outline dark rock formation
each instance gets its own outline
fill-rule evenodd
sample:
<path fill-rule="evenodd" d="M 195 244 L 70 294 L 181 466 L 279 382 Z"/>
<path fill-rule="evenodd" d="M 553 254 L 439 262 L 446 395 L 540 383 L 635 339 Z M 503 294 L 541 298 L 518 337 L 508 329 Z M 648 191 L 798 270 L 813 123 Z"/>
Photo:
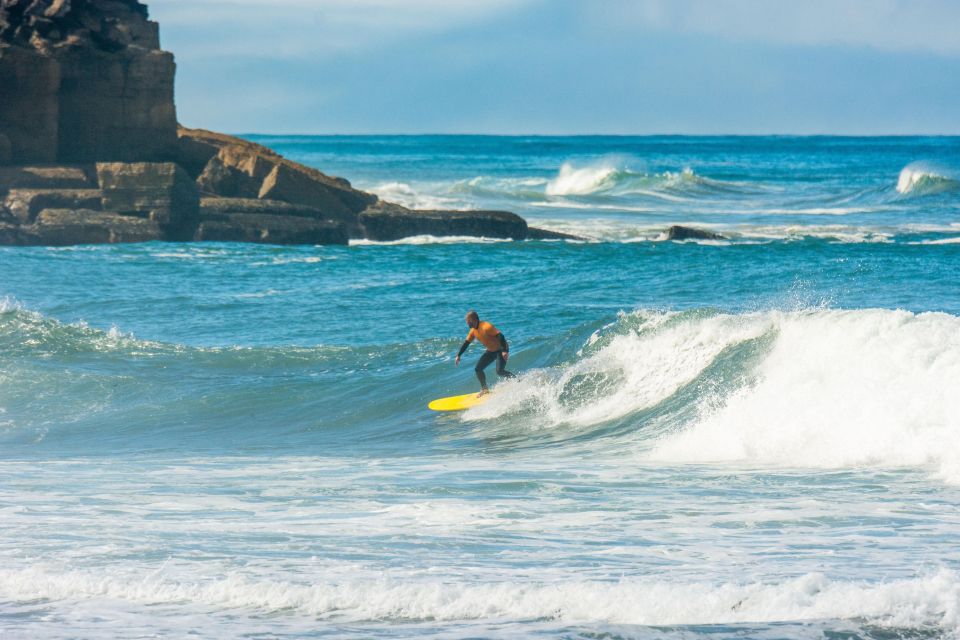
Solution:
<path fill-rule="evenodd" d="M 195 233 L 194 240 L 201 241 L 245 242 L 279 244 L 348 244 L 349 235 L 344 224 L 332 221 L 280 215 L 226 214 L 219 216 L 204 216 Z"/>
<path fill-rule="evenodd" d="M 8 141 L 9 153 L 0 153 L 0 160 L 10 164 L 171 159 L 176 151 L 176 115 L 173 98 L 175 67 L 172 54 L 159 50 L 159 25 L 148 20 L 147 8 L 136 0 L 1 0 L 0 17 L 0 134 Z"/>
<path fill-rule="evenodd" d="M 236 241 L 281 244 L 347 244 L 349 237 L 347 226 L 340 222 L 324 219 L 321 211 L 317 209 L 278 201 L 240 198 L 205 197 L 201 201 L 199 226 L 194 236 L 196 241 Z"/>
<path fill-rule="evenodd" d="M 66 166 L 23 166 L 21 167 L 0 167 L 0 190 L 24 188 L 29 189 L 81 189 L 95 187 L 96 182 L 95 174 L 92 167 Z"/>
<path fill-rule="evenodd" d="M 323 211 L 312 207 L 292 204 L 285 202 L 265 199 L 247 198 L 213 197 L 203 197 L 200 202 L 201 217 L 209 217 L 213 215 L 238 214 L 249 214 L 287 216 L 320 219 L 324 219 Z"/>
<path fill-rule="evenodd" d="M 3 202 L 4 206 L 14 220 L 21 224 L 32 224 L 39 213 L 45 209 L 77 209 L 98 210 L 102 208 L 101 191 L 94 189 L 15 189 L 10 191 Z"/>
<path fill-rule="evenodd" d="M 157 223 L 151 220 L 119 215 L 115 213 L 89 210 L 59 209 L 46 209 L 39 213 L 34 224 L 19 227 L 18 234 L 10 244 L 56 246 L 128 242 L 142 242 L 162 239 L 163 234 Z"/>
<path fill-rule="evenodd" d="M 159 224 L 167 238 L 183 240 L 191 238 L 198 222 L 199 206 L 199 195 L 195 182 L 175 163 L 98 163 L 97 170 L 99 185 L 102 193 L 103 209 L 133 216 L 147 218 Z"/>
<path fill-rule="evenodd" d="M 728 239 L 724 236 L 713 232 L 700 229 L 676 225 L 669 227 L 666 231 L 666 240 L 682 240 L 695 239 L 718 240 L 723 240 Z"/>
<path fill-rule="evenodd" d="M 445 236 L 472 236 L 521 240 L 527 237 L 528 230 L 526 221 L 513 213 L 501 211 L 415 211 L 391 203 L 381 203 L 364 211 L 359 217 L 359 223 L 363 230 L 366 238 L 378 241 L 391 241 L 410 236 L 422 235 Z"/>
<path fill-rule="evenodd" d="M 529 240 L 555 240 L 578 241 L 585 241 L 585 238 L 569 234 L 532 227 L 528 227 L 526 239 Z"/>

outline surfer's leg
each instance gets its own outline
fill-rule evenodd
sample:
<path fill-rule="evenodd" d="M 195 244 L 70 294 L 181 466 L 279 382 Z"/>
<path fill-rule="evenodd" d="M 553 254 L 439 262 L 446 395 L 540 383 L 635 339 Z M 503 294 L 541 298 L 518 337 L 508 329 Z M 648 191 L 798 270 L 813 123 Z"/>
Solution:
<path fill-rule="evenodd" d="M 475 372 L 477 377 L 480 382 L 483 391 L 488 391 L 484 369 L 496 358 L 497 352 L 491 352 L 487 351 L 479 359 L 475 367 Z"/>
<path fill-rule="evenodd" d="M 499 377 L 510 378 L 516 377 L 510 372 L 505 369 L 506 361 L 503 356 L 501 352 L 497 352 L 496 370 Z"/>

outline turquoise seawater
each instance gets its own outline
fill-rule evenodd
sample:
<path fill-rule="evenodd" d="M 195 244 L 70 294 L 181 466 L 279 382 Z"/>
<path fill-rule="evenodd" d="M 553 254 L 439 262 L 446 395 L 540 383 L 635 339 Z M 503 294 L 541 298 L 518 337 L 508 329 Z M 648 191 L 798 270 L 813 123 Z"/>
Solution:
<path fill-rule="evenodd" d="M 580 235 L 580 242 L 518 242 L 419 237 L 395 243 L 316 247 L 159 243 L 0 250 L 0 636 L 33 638 L 247 637 L 936 638 L 960 634 L 960 138 L 250 137 L 394 202 L 425 208 L 492 208 L 516 211 L 536 225 Z M 514 380 L 499 383 L 489 403 L 460 414 L 431 414 L 428 400 L 475 390 L 476 345 L 454 366 L 470 307 L 499 327 L 510 341 Z M 712 229 L 727 240 L 672 242 L 662 232 L 673 223 Z"/>

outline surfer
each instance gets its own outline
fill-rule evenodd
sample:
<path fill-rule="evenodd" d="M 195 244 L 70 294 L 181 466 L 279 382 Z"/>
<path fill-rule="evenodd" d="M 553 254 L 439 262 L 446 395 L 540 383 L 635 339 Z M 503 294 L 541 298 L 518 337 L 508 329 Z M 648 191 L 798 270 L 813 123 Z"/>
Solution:
<path fill-rule="evenodd" d="M 478 397 L 489 393 L 484 370 L 492 362 L 496 360 L 496 371 L 499 377 L 511 378 L 515 376 L 504 368 L 509 357 L 509 347 L 506 339 L 503 335 L 495 326 L 488 322 L 480 320 L 476 311 L 471 310 L 466 315 L 466 322 L 470 330 L 455 359 L 455 364 L 459 365 L 461 357 L 475 338 L 486 348 L 486 352 L 479 359 L 475 367 L 475 372 L 482 389 Z"/>

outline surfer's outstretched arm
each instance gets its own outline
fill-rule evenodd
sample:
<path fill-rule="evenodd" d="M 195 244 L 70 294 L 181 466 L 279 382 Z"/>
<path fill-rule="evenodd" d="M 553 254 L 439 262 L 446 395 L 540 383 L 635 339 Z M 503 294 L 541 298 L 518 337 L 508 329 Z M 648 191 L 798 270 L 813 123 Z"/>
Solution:
<path fill-rule="evenodd" d="M 459 350 L 455 359 L 455 364 L 459 364 L 462 355 L 470 345 L 471 341 L 470 339 L 466 339 L 462 344 Z"/>

